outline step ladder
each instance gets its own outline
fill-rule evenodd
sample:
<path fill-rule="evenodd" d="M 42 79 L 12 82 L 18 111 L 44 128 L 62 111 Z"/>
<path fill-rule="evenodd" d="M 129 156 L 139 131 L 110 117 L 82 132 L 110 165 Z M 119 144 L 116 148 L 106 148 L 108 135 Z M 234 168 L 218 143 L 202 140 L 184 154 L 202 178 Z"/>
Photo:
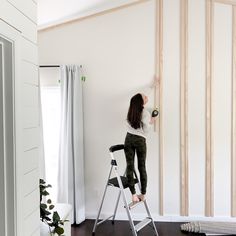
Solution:
<path fill-rule="evenodd" d="M 118 173 L 118 169 L 117 162 L 113 154 L 115 152 L 120 150 L 124 150 L 124 146 L 125 145 L 121 144 L 119 145 L 115 145 L 110 147 L 109 150 L 111 158 L 111 166 L 107 182 L 105 188 L 100 207 L 99 208 L 98 213 L 93 229 L 92 235 L 95 235 L 96 228 L 101 224 L 110 219 L 112 219 L 112 223 L 113 225 L 121 195 L 123 199 L 124 207 L 126 210 L 128 217 L 133 236 L 137 236 L 138 232 L 146 226 L 149 225 L 153 228 L 154 232 L 154 235 L 158 236 L 158 233 L 150 212 L 146 200 L 145 201 L 141 201 L 135 204 L 132 202 L 128 204 L 125 193 L 124 189 L 128 188 L 128 183 L 127 179 L 125 175 L 122 176 Z M 116 187 L 120 189 L 119 192 L 114 211 L 114 214 L 110 216 L 103 220 L 99 220 L 100 215 L 104 201 L 106 193 L 108 186 Z M 144 204 L 146 210 L 147 216 L 146 218 L 137 224 L 134 224 L 131 213 L 131 210 L 140 204 Z M 141 188 L 136 171 L 134 171 L 135 180 L 135 184 L 138 184 L 140 190 Z M 113 168 L 114 169 L 116 177 L 110 179 Z"/>

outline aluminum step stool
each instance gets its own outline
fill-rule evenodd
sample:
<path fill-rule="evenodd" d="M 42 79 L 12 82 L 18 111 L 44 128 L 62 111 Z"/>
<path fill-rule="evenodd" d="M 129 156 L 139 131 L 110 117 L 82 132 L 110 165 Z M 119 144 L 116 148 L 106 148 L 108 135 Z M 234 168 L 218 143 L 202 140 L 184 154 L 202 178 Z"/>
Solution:
<path fill-rule="evenodd" d="M 126 209 L 129 221 L 133 236 L 137 236 L 138 232 L 143 228 L 148 225 L 152 226 L 152 227 L 154 231 L 154 235 L 158 236 L 158 233 L 155 225 L 149 210 L 146 200 L 145 201 L 141 201 L 135 204 L 132 203 L 128 204 L 127 201 L 124 189 L 128 188 L 128 182 L 126 177 L 125 176 L 120 176 L 118 172 L 118 169 L 116 160 L 113 154 L 115 152 L 120 150 L 124 150 L 124 146 L 125 145 L 121 144 L 120 145 L 116 145 L 112 146 L 109 148 L 111 159 L 111 167 L 103 196 L 101 204 L 99 208 L 98 213 L 93 229 L 92 235 L 95 235 L 95 233 L 97 226 L 112 218 L 112 224 L 114 224 L 114 222 L 119 202 L 121 195 L 122 195 L 123 200 L 125 209 Z M 104 201 L 107 189 L 108 186 L 117 187 L 120 189 L 115 207 L 114 214 L 103 220 L 99 220 L 100 215 Z M 140 204 L 144 204 L 147 213 L 147 217 L 142 221 L 135 225 L 133 219 L 132 220 L 131 210 L 135 207 Z M 138 184 L 140 190 L 141 188 L 136 171 L 134 171 L 135 179 L 135 183 Z M 110 179 L 113 168 L 114 168 L 115 173 L 116 177 Z"/>

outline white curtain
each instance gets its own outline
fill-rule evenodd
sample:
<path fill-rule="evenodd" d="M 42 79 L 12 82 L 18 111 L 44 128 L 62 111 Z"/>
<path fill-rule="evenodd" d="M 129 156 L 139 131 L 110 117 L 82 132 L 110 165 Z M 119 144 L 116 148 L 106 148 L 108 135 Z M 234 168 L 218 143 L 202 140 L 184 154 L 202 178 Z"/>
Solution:
<path fill-rule="evenodd" d="M 61 122 L 59 154 L 58 179 L 58 202 L 67 203 L 71 204 L 73 209 L 71 222 L 78 224 L 85 220 L 85 212 L 84 189 L 84 166 L 83 143 L 83 118 L 82 83 L 80 79 L 80 74 L 79 67 L 75 65 L 65 65 L 61 67 Z"/>

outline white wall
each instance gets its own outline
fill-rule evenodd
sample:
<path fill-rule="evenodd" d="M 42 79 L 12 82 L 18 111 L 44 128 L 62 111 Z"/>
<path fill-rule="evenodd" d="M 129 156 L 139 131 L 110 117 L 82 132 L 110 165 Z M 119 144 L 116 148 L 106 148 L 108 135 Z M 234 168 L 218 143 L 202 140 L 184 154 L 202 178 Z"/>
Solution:
<path fill-rule="evenodd" d="M 86 214 L 88 218 L 95 218 L 100 203 L 110 165 L 108 151 L 109 146 L 114 144 L 123 143 L 125 135 L 125 120 L 130 98 L 133 94 L 150 82 L 154 73 L 155 63 L 155 1 L 151 0 L 147 2 L 114 12 L 53 28 L 39 32 L 39 56 L 40 64 L 83 64 L 87 79 L 84 85 L 85 174 L 86 192 Z M 163 111 L 163 145 L 164 161 L 163 172 L 164 220 L 186 220 L 186 218 L 180 218 L 180 207 L 181 191 L 180 176 L 181 172 L 180 165 L 180 1 L 172 0 L 164 0 L 163 19 Z M 205 137 L 206 119 L 205 111 L 206 107 L 205 38 L 205 0 L 189 0 L 189 25 L 188 32 L 189 40 L 188 51 L 189 55 L 188 68 L 188 99 L 189 103 L 188 112 L 189 131 L 188 135 L 189 185 L 189 217 L 205 219 L 205 151 L 206 141 Z M 217 11 L 216 27 L 219 27 L 215 37 L 220 34 L 223 39 L 223 45 L 219 37 L 215 47 L 219 52 L 215 59 L 221 60 L 221 52 L 227 60 L 221 65 L 217 64 L 215 74 L 226 73 L 227 79 L 226 85 L 219 76 L 215 87 L 220 96 L 214 96 L 212 100 L 224 107 L 224 112 L 218 118 L 215 113 L 213 121 L 217 130 L 217 148 L 215 168 L 215 217 L 219 218 L 230 219 L 230 195 L 229 191 L 230 179 L 228 174 L 230 170 L 229 153 L 230 128 L 228 123 L 230 102 L 229 84 L 230 59 L 229 55 L 231 50 L 230 17 L 228 8 L 220 3 Z M 148 175 L 148 183 L 147 198 L 153 215 L 156 220 L 160 220 L 159 213 L 159 165 L 158 148 L 159 138 L 158 134 L 152 131 L 147 139 L 148 147 L 147 167 Z M 113 189 L 109 193 L 103 211 L 104 215 L 112 214 L 117 191 Z M 118 211 L 118 218 L 127 219 L 124 209 L 121 205 Z M 134 211 L 135 218 L 141 218 L 144 214 L 144 210 L 140 208 Z M 125 166 L 124 155 L 119 155 L 119 158 Z M 219 128 L 219 118 L 225 126 Z M 220 170 L 221 166 L 224 174 L 222 181 Z M 153 94 L 149 105 L 153 107 Z M 226 192 L 226 196 L 218 195 Z M 224 90 L 219 89 L 224 85 Z M 222 196 L 223 202 L 219 200 Z M 221 18 L 226 19 L 221 22 Z M 223 157 L 227 157 L 225 162 Z M 223 187 L 224 192 L 220 191 Z"/>
<path fill-rule="evenodd" d="M 189 29 L 189 58 L 191 58 L 189 61 L 189 78 L 191 78 L 188 83 L 189 97 L 189 104 L 194 104 L 194 106 L 189 106 L 189 132 L 188 136 L 189 138 L 189 185 L 190 183 L 189 192 L 189 206 L 191 215 L 204 215 L 205 207 L 204 208 L 205 196 L 205 145 L 205 130 L 204 128 L 206 124 L 205 119 L 205 104 L 206 98 L 205 93 L 206 89 L 205 82 L 206 78 L 205 77 L 206 72 L 205 67 L 206 60 L 205 55 L 205 0 L 196 1 L 192 0 L 189 3 L 189 25 L 192 25 Z M 198 173 L 197 178 L 196 177 L 196 168 Z M 194 13 L 198 11 L 198 15 Z"/>
<path fill-rule="evenodd" d="M 180 110 L 180 103 L 180 77 L 179 79 L 180 71 L 180 64 L 179 60 L 180 56 L 180 52 L 179 48 L 180 42 L 180 25 L 179 27 L 180 12 L 179 1 L 164 1 L 163 12 L 163 19 L 164 17 L 163 26 L 163 70 L 163 88 L 164 86 L 163 95 L 163 136 L 164 174 L 163 178 L 164 182 L 164 210 L 167 215 L 178 215 L 180 210 L 180 187 L 179 183 L 180 177 Z M 175 196 L 173 199 L 173 193 Z M 172 28 L 172 30 L 168 29 Z"/>
<path fill-rule="evenodd" d="M 38 83 L 37 32 L 37 0 L 25 0 L 20 2 L 16 0 L 2 0 L 0 10 L 0 20 L 14 31 L 19 35 L 19 40 L 16 44 L 17 50 L 14 54 L 18 60 L 15 66 L 15 92 L 14 97 L 15 101 L 15 115 L 14 119 L 16 123 L 15 129 L 16 134 L 15 141 L 16 151 L 15 155 L 16 170 L 15 168 L 16 194 L 16 213 L 17 235 L 22 236 L 39 235 L 39 154 L 39 118 Z M 4 31 L 0 28 L 0 33 L 4 36 Z"/>
<path fill-rule="evenodd" d="M 232 81 L 232 28 L 232 6 L 221 4 L 215 4 L 214 37 L 214 59 L 213 90 L 213 102 L 212 106 L 213 112 L 213 140 L 214 172 L 215 177 L 214 182 L 214 196 L 215 214 L 222 216 L 230 215 L 231 210 L 230 200 L 231 194 L 231 171 L 230 173 L 231 165 L 231 101 L 232 95 L 231 91 Z"/>
<path fill-rule="evenodd" d="M 98 209 L 110 166 L 110 160 L 108 149 L 111 145 L 123 143 L 126 134 L 125 123 L 130 97 L 140 89 L 144 87 L 150 83 L 154 74 L 154 68 L 155 64 L 153 51 L 155 50 L 155 38 L 150 36 L 154 35 L 155 30 L 154 21 L 154 4 L 153 1 L 91 19 L 52 30 L 39 33 L 39 50 L 40 64 L 82 64 L 87 78 L 84 86 L 85 156 L 86 207 L 86 213 L 88 217 L 94 217 Z M 150 205 L 154 212 L 158 212 L 158 175 L 156 175 L 158 168 L 158 134 L 152 131 L 148 140 L 148 155 L 147 166 L 149 175 L 148 194 L 150 201 Z M 114 203 L 111 199 L 104 208 L 104 212 L 108 213 L 113 207 Z M 153 95 L 151 95 L 149 105 L 153 107 Z M 125 215 L 122 206 L 119 210 L 119 214 Z M 115 195 L 111 198 L 115 201 Z M 156 167 L 154 170 L 152 166 Z M 124 162 L 123 154 L 122 158 Z"/>

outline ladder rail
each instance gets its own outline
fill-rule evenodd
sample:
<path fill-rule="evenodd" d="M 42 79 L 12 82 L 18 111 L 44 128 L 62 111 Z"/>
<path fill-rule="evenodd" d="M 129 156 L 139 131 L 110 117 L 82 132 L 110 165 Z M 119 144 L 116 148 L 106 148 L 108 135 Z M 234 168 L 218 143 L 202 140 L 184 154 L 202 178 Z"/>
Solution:
<path fill-rule="evenodd" d="M 137 231 L 135 230 L 135 226 L 133 221 L 131 215 L 128 205 L 124 190 L 122 182 L 118 171 L 117 166 L 115 166 L 115 169 L 114 167 L 116 175 L 119 185 L 121 191 L 121 195 L 122 195 L 125 206 L 127 213 L 128 217 L 132 232 L 134 236 L 137 236 Z"/>
<path fill-rule="evenodd" d="M 106 193 L 108 186 L 109 180 L 113 169 L 113 165 L 111 165 L 110 171 L 108 177 L 108 178 L 105 189 L 103 194 L 102 201 L 99 208 L 97 217 L 94 225 L 93 230 L 92 232 L 95 233 L 97 225 L 98 225 L 98 222 L 102 208 L 104 201 Z"/>
<path fill-rule="evenodd" d="M 102 220 L 97 223 L 97 226 L 103 223 L 113 217 L 113 215 L 110 216 Z"/>
<path fill-rule="evenodd" d="M 157 236 L 159 235 L 157 231 L 156 227 L 150 212 L 148 205 L 147 206 L 147 202 L 146 200 L 143 202 L 147 213 L 149 218 L 150 218 L 152 225 L 153 228 L 155 232 L 156 236 Z M 136 170 L 134 170 L 134 174 L 137 179 L 138 179 L 138 176 Z M 138 185 L 138 186 L 141 193 L 141 185 L 139 180 Z"/>
<path fill-rule="evenodd" d="M 152 217 L 148 206 L 146 200 L 144 201 L 144 205 L 146 209 L 146 211 L 148 215 L 151 220 L 152 226 L 154 230 L 156 235 L 158 236 L 158 233 L 154 222 Z"/>
<path fill-rule="evenodd" d="M 120 200 L 121 194 L 121 190 L 119 190 L 119 193 L 116 204 L 114 211 L 113 218 L 112 219 L 112 223 L 114 223 L 115 217 L 117 212 L 118 206 Z"/>
<path fill-rule="evenodd" d="M 114 223 L 115 217 L 117 212 L 118 206 L 120 199 L 121 194 L 121 190 L 120 189 L 119 193 L 116 204 L 114 211 L 113 219 L 112 220 L 113 225 Z M 123 175 L 124 176 L 126 176 L 126 168 Z"/>

